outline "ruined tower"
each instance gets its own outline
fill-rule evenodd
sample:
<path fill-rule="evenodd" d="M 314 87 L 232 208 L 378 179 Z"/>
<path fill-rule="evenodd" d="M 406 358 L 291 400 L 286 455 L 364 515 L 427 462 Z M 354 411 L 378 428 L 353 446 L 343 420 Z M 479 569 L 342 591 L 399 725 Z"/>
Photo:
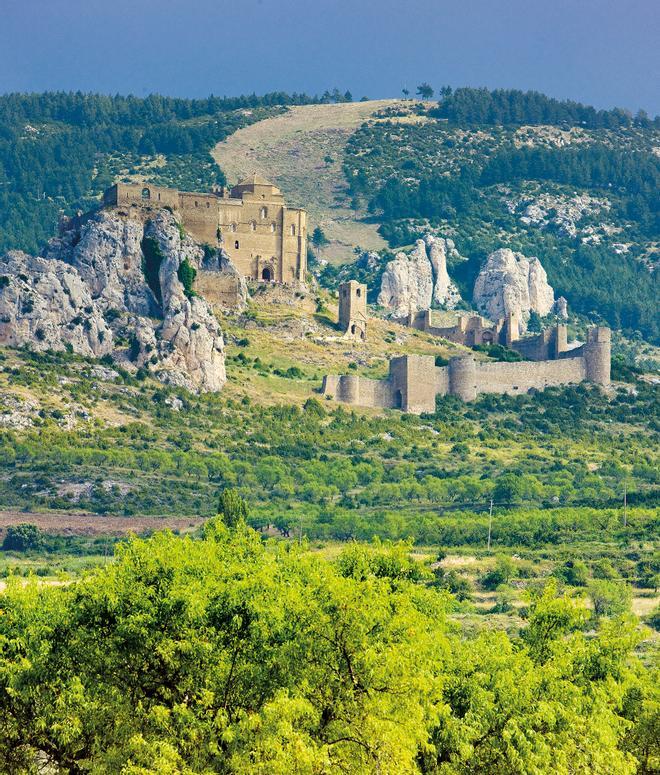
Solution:
<path fill-rule="evenodd" d="M 339 285 L 339 325 L 346 338 L 365 341 L 367 334 L 367 286 L 352 280 Z"/>

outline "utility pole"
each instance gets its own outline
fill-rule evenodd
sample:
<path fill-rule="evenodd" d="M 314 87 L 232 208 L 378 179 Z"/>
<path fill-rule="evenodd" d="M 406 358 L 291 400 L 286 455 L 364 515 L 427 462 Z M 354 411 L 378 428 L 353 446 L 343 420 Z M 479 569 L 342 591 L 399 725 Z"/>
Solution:
<path fill-rule="evenodd" d="M 491 497 L 490 501 L 489 518 L 488 537 L 487 548 L 490 553 L 491 545 L 492 521 L 493 505 L 493 498 Z"/>

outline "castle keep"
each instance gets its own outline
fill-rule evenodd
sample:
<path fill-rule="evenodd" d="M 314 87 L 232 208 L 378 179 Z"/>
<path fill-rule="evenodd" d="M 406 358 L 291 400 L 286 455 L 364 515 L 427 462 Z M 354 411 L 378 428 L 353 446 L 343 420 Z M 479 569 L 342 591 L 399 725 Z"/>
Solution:
<path fill-rule="evenodd" d="M 118 183 L 104 193 L 104 205 L 111 206 L 156 209 L 167 207 L 179 216 L 184 227 L 196 241 L 214 246 L 221 245 L 239 272 L 248 279 L 284 283 L 304 282 L 306 271 L 306 249 L 307 227 L 305 210 L 287 207 L 281 192 L 276 186 L 256 174 L 229 189 L 219 188 L 209 193 L 182 192 L 178 190 L 147 185 Z"/>
<path fill-rule="evenodd" d="M 351 375 L 324 377 L 322 393 L 344 403 L 367 407 L 397 408 L 410 413 L 435 412 L 435 400 L 438 395 L 455 395 L 467 401 L 475 399 L 479 393 L 494 393 L 521 394 L 530 390 L 586 381 L 605 386 L 610 384 L 611 337 L 609 328 L 597 327 L 589 329 L 586 343 L 574 349 L 566 349 L 566 326 L 557 326 L 552 331 L 530 339 L 528 358 L 539 353 L 550 357 L 543 359 L 520 362 L 479 362 L 469 355 L 452 358 L 447 367 L 437 367 L 433 356 L 412 355 L 395 358 L 390 361 L 388 379 L 378 380 Z"/>

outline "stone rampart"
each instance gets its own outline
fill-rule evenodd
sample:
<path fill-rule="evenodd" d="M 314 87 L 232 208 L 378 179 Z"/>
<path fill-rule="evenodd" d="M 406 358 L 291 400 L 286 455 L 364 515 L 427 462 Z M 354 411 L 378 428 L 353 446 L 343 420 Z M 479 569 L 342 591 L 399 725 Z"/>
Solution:
<path fill-rule="evenodd" d="M 476 361 L 472 355 L 453 357 L 447 367 L 436 367 L 433 356 L 412 355 L 395 358 L 390 361 L 389 376 L 384 380 L 375 380 L 353 375 L 324 377 L 322 393 L 336 400 L 355 405 L 385 408 L 395 408 L 412 413 L 433 412 L 437 395 L 455 395 L 467 401 L 472 400 L 480 393 L 523 394 L 533 389 L 542 390 L 548 387 L 589 381 L 604 386 L 610 385 L 610 329 L 599 327 L 588 330 L 588 341 L 579 348 L 559 354 L 557 358 L 539 361 L 505 362 Z"/>

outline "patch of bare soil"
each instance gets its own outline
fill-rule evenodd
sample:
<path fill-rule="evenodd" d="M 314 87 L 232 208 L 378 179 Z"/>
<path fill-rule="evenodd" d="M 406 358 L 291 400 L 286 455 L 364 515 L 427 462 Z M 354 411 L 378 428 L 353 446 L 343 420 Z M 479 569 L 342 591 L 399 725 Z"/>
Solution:
<path fill-rule="evenodd" d="M 132 532 L 138 534 L 148 531 L 167 529 L 182 532 L 190 531 L 202 525 L 205 520 L 199 517 L 137 517 L 107 516 L 85 513 L 53 512 L 49 513 L 8 511 L 0 511 L 0 538 L 4 537 L 7 527 L 24 523 L 34 524 L 47 534 L 70 536 L 99 536 L 103 535 L 118 536 Z"/>

